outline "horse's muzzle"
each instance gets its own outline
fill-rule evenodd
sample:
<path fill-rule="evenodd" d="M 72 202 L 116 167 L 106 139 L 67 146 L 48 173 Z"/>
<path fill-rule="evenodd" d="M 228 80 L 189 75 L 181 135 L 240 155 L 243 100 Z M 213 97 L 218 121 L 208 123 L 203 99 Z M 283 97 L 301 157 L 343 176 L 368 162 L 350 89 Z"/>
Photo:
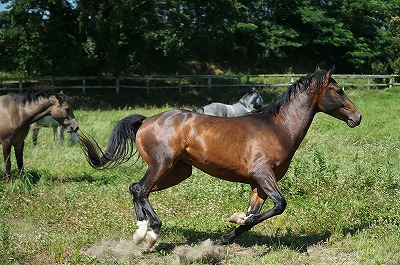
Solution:
<path fill-rule="evenodd" d="M 358 115 L 353 115 L 356 117 L 349 118 L 347 121 L 348 126 L 352 128 L 356 127 L 357 126 L 361 123 L 362 117 L 362 115 L 358 113 Z"/>
<path fill-rule="evenodd" d="M 66 127 L 66 131 L 69 133 L 73 133 L 78 131 L 79 130 L 79 126 L 75 119 L 73 119 L 70 124 L 69 123 Z"/>

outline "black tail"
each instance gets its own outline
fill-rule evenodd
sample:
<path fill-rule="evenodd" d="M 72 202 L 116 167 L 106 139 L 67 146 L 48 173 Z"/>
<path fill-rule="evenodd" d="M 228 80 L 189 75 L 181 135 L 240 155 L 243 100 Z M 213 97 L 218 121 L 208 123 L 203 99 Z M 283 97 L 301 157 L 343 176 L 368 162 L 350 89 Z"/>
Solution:
<path fill-rule="evenodd" d="M 133 114 L 119 121 L 113 130 L 108 143 L 107 149 L 103 151 L 97 142 L 93 138 L 89 139 L 89 137 L 82 133 L 79 136 L 79 142 L 81 147 L 84 152 L 88 162 L 93 168 L 100 169 L 112 168 L 126 162 L 135 155 L 137 151 L 134 146 L 137 131 L 146 117 L 138 114 Z"/>

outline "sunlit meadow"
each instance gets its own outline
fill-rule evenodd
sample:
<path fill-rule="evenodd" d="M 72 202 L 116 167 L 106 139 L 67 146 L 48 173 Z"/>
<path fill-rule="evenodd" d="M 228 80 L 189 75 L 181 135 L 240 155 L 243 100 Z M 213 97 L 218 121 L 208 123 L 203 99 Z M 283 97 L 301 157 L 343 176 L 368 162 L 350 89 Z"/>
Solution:
<path fill-rule="evenodd" d="M 342 122 L 324 114 L 317 115 L 304 141 L 297 152 L 288 172 L 280 184 L 288 204 L 284 213 L 258 225 L 230 245 L 209 250 L 201 243 L 234 229 L 235 225 L 226 221 L 234 212 L 246 210 L 250 192 L 248 185 L 221 181 L 195 170 L 192 177 L 175 187 L 150 195 L 150 201 L 163 222 L 160 238 L 154 249 L 148 251 L 144 246 L 134 247 L 129 243 L 136 228 L 133 206 L 128 190 L 129 184 L 140 179 L 147 167 L 139 160 L 135 165 L 128 163 L 112 170 L 96 171 L 89 166 L 79 146 L 66 143 L 62 148 L 52 141 L 52 130 L 41 129 L 38 139 L 38 146 L 34 147 L 29 135 L 26 141 L 24 174 L 20 176 L 15 175 L 11 182 L 0 181 L 0 264 L 209 264 L 400 264 L 400 167 L 399 163 L 400 133 L 400 124 L 398 116 L 400 112 L 399 89 L 372 90 L 345 90 L 364 116 L 360 126 L 352 129 Z M 119 119 L 135 112 L 149 116 L 171 108 L 166 106 L 162 108 L 155 107 L 118 109 L 102 111 L 75 110 L 82 132 L 93 136 L 104 148 L 113 127 Z M 267 202 L 263 209 L 271 207 L 271 203 Z M 13 171 L 17 167 L 13 158 Z M 180 106 L 190 108 L 194 106 Z"/>

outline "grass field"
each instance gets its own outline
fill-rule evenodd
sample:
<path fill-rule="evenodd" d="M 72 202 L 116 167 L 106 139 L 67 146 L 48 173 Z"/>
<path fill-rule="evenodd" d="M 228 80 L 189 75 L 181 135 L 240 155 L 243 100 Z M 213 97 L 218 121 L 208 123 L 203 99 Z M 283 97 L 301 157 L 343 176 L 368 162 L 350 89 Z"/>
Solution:
<path fill-rule="evenodd" d="M 0 181 L 0 264 L 249 264 L 400 264 L 400 151 L 400 124 L 398 116 L 400 112 L 400 89 L 386 90 L 348 90 L 347 94 L 363 114 L 363 121 L 359 127 L 351 129 L 344 123 L 324 114 L 317 115 L 304 141 L 297 152 L 288 172 L 279 184 L 289 204 L 284 213 L 260 224 L 228 246 L 216 247 L 207 241 L 231 230 L 236 226 L 226 221 L 234 212 L 245 211 L 251 191 L 247 185 L 220 181 L 194 169 L 193 176 L 176 187 L 150 195 L 150 201 L 163 222 L 160 238 L 154 249 L 148 250 L 143 246 L 133 247 L 130 240 L 136 228 L 134 211 L 128 189 L 129 184 L 140 179 L 146 167 L 139 161 L 136 165 L 127 164 L 111 170 L 97 171 L 89 167 L 79 146 L 57 146 L 52 142 L 51 129 L 41 129 L 37 147 L 33 147 L 30 134 L 26 140 L 25 159 L 25 173 L 9 182 Z M 143 107 L 134 109 L 76 110 L 76 115 L 82 131 L 94 137 L 104 148 L 116 121 L 134 112 L 148 116 L 172 108 L 168 106 L 162 107 Z M 14 172 L 16 167 L 14 158 L 12 159 Z M 272 207 L 270 201 L 263 208 Z M 0 163 L 2 173 L 4 164 Z M 179 106 L 190 108 L 194 106 Z"/>

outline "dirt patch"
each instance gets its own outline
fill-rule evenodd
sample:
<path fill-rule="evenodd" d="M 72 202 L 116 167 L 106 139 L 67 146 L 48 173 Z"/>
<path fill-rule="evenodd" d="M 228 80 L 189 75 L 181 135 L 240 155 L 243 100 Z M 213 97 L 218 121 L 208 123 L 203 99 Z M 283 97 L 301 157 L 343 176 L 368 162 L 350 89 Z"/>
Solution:
<path fill-rule="evenodd" d="M 198 245 L 194 246 L 185 245 L 176 247 L 173 252 L 179 259 L 175 259 L 176 264 L 180 264 L 181 260 L 186 261 L 190 263 L 197 262 L 202 262 L 208 264 L 220 264 L 223 260 L 225 258 L 225 254 L 222 246 L 218 246 L 212 243 L 210 239 L 202 242 Z"/>
<path fill-rule="evenodd" d="M 131 240 L 122 239 L 120 240 L 102 240 L 99 244 L 91 246 L 84 250 L 83 253 L 88 256 L 95 257 L 99 262 L 104 261 L 113 262 L 124 261 L 131 262 L 135 261 L 144 264 L 153 263 L 158 260 L 162 263 L 168 260 L 168 262 L 175 265 L 183 263 L 188 263 L 199 262 L 207 264 L 221 264 L 225 257 L 224 247 L 213 244 L 210 239 L 193 245 L 185 244 L 177 246 L 167 256 L 163 256 L 155 250 L 150 250 L 144 245 L 135 246 Z"/>

